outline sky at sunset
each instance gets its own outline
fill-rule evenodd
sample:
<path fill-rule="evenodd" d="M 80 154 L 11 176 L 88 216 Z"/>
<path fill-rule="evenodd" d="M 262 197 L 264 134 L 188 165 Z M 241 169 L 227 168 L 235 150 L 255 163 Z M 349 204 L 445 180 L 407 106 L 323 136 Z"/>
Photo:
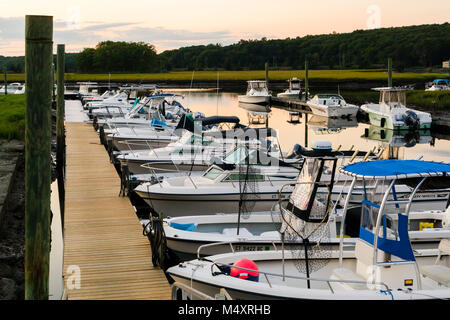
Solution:
<path fill-rule="evenodd" d="M 101 40 L 144 41 L 155 45 L 158 52 L 190 45 L 217 43 L 227 45 L 243 39 L 259 39 L 263 37 L 274 39 L 318 34 L 351 32 L 357 29 L 366 29 L 450 22 L 450 0 L 436 0 L 431 3 L 421 0 L 369 0 L 318 0 L 314 1 L 294 0 L 161 0 L 106 1 L 102 0 L 57 1 L 43 0 L 0 0 L 0 56 L 24 55 L 24 15 L 52 15 L 54 19 L 54 43 L 65 43 L 67 52 L 77 52 L 86 47 L 93 47 Z"/>

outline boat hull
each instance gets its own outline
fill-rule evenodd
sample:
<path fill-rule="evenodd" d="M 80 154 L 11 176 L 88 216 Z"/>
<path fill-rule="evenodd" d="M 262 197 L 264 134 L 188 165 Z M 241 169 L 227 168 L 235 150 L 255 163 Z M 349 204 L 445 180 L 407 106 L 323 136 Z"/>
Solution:
<path fill-rule="evenodd" d="M 152 172 L 157 173 L 165 173 L 175 171 L 204 171 L 210 166 L 210 162 L 196 163 L 189 162 L 181 163 L 176 163 L 175 165 L 173 161 L 151 161 L 141 160 L 123 159 L 119 159 L 122 166 L 127 165 L 131 174 L 144 174 Z M 141 166 L 146 163 L 151 169 Z"/>
<path fill-rule="evenodd" d="M 401 131 L 410 130 L 410 127 L 402 122 L 399 124 L 394 122 L 391 116 L 384 114 L 380 112 L 375 112 L 375 111 L 365 107 L 360 108 L 368 114 L 369 120 L 371 125 L 386 129 Z M 431 122 L 420 122 L 418 130 L 426 130 L 431 128 Z"/>
<path fill-rule="evenodd" d="M 320 105 L 309 103 L 308 102 L 308 106 L 312 109 L 313 114 L 325 117 L 332 118 L 333 118 L 356 117 L 357 111 L 358 113 L 358 108 L 342 106 L 337 107 Z"/>
<path fill-rule="evenodd" d="M 239 95 L 238 97 L 238 101 L 244 103 L 252 103 L 259 104 L 268 103 L 270 100 L 270 96 L 253 96 L 243 95 Z"/>
<path fill-rule="evenodd" d="M 149 205 L 158 212 L 162 212 L 165 217 L 173 217 L 199 215 L 203 215 L 221 213 L 234 213 L 239 212 L 239 207 L 240 197 L 239 193 L 198 195 L 199 194 L 159 194 L 154 192 L 150 194 L 142 191 L 135 190 L 138 195 Z M 252 210 L 257 211 L 270 211 L 274 205 L 278 204 L 278 191 L 271 193 L 260 193 L 256 201 Z M 283 199 L 287 200 L 292 190 L 287 191 L 282 194 Z M 251 199 L 246 200 L 251 202 Z"/>

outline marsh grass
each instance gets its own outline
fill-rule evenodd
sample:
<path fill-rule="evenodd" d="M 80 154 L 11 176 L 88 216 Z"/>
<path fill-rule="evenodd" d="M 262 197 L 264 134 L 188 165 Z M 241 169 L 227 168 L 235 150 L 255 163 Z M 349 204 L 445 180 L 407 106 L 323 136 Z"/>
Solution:
<path fill-rule="evenodd" d="M 9 140 L 13 139 L 24 140 L 25 126 L 25 94 L 19 95 L 0 95 L 0 138 Z"/>
<path fill-rule="evenodd" d="M 326 80 L 332 82 L 355 80 L 380 81 L 387 80 L 387 70 L 373 69 L 365 70 L 309 70 L 309 79 Z M 158 81 L 191 81 L 193 73 L 192 71 L 181 71 L 179 72 L 156 73 L 116 74 L 111 74 L 111 81 L 128 81 L 132 82 L 147 81 L 155 82 Z M 254 70 L 252 71 L 219 71 L 219 77 L 220 81 L 240 81 L 265 79 L 265 70 Z M 393 72 L 393 79 L 402 80 L 417 80 L 424 81 L 447 76 L 446 75 L 437 73 L 410 73 L 412 72 L 399 73 Z M 269 73 L 269 80 L 282 81 L 294 77 L 304 79 L 305 74 L 304 70 L 271 70 Z M 65 81 L 109 81 L 109 74 L 95 74 L 65 73 Z M 217 71 L 195 71 L 194 76 L 194 81 L 217 81 Z M 8 74 L 8 81 L 24 81 L 24 74 Z"/>

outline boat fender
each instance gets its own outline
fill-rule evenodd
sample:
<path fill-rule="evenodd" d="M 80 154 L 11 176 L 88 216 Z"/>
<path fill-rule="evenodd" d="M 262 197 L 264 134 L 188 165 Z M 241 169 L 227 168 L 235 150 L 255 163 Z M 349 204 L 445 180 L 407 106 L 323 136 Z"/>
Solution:
<path fill-rule="evenodd" d="M 405 124 L 406 125 L 411 129 L 416 129 L 419 127 L 420 123 L 420 121 L 417 115 L 414 111 L 410 110 L 407 110 L 403 116 L 403 120 Z"/>
<path fill-rule="evenodd" d="M 257 282 L 259 281 L 259 273 L 257 272 L 258 268 L 255 262 L 251 260 L 247 259 L 244 258 L 239 260 L 234 263 L 230 270 L 230 275 L 237 278 Z M 256 271 L 242 270 L 244 269 L 232 268 L 234 267 L 239 267 L 254 270 Z"/>

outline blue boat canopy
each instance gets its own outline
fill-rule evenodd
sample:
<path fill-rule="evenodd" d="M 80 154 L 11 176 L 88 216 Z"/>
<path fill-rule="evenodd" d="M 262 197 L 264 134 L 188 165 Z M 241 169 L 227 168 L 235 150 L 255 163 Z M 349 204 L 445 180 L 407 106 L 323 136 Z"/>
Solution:
<path fill-rule="evenodd" d="M 444 82 L 450 82 L 450 80 L 446 79 L 435 79 L 433 82 L 435 83 L 443 81 Z"/>
<path fill-rule="evenodd" d="M 390 179 L 397 178 L 411 178 L 433 176 L 450 176 L 450 164 L 429 161 L 411 160 L 381 160 L 377 161 L 359 162 L 347 165 L 339 169 L 342 173 L 356 177 L 364 178 L 373 178 L 377 179 L 386 178 Z"/>

